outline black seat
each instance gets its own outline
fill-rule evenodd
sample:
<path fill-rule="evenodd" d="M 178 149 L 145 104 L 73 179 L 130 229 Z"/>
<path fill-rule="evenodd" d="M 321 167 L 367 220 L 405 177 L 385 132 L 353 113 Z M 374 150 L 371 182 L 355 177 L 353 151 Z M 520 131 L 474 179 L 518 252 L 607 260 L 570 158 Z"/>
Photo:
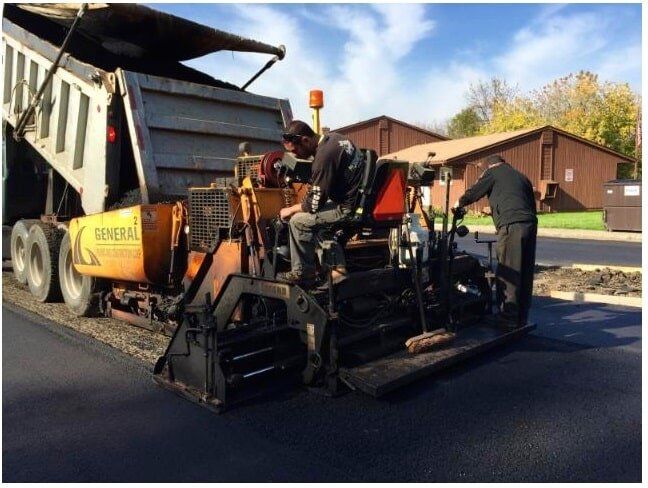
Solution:
<path fill-rule="evenodd" d="M 374 230 L 395 228 L 401 225 L 406 209 L 407 177 L 409 166 L 408 162 L 393 160 L 378 160 L 375 151 L 366 152 L 365 169 L 358 193 L 358 200 L 355 210 L 347 220 L 334 224 L 327 229 L 324 236 L 325 240 L 331 239 L 344 248 L 349 238 L 358 233 L 369 234 Z"/>
<path fill-rule="evenodd" d="M 378 156 L 375 150 L 367 149 L 363 150 L 365 158 L 365 163 L 363 176 L 359 190 L 359 198 L 357 204 L 358 207 L 364 207 L 368 196 L 371 192 L 372 185 L 375 172 L 376 164 Z"/>

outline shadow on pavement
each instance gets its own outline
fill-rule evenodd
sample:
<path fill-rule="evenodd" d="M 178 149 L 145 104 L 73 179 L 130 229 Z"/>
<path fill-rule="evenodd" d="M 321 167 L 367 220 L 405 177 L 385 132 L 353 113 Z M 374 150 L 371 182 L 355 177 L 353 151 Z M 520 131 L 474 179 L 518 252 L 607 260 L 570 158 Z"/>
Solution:
<path fill-rule="evenodd" d="M 531 318 L 538 326 L 534 334 L 540 336 L 577 344 L 587 347 L 602 348 L 611 348 L 620 347 L 641 353 L 641 323 L 642 313 L 641 308 L 625 307 L 593 303 L 579 303 L 554 299 L 547 297 L 535 297 L 531 311 Z"/>

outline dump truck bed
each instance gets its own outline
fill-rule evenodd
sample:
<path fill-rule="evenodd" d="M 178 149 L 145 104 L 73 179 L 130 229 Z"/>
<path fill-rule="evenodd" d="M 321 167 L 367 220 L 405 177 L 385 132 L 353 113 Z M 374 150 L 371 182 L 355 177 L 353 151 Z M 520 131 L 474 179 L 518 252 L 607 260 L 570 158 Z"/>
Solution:
<path fill-rule="evenodd" d="M 290 116 L 290 108 L 287 101 L 250 94 L 245 92 L 229 90 L 120 70 L 118 76 L 121 93 L 125 100 L 127 120 L 138 170 L 141 174 L 140 180 L 146 182 L 146 194 L 184 195 L 189 186 L 207 186 L 218 177 L 232 175 L 239 144 L 244 141 L 250 142 L 253 151 L 261 153 L 278 149 L 284 124 Z"/>
<path fill-rule="evenodd" d="M 44 93 L 43 100 L 23 137 L 53 169 L 80 194 L 83 210 L 87 214 L 105 211 L 111 202 L 117 200 L 125 163 L 134 165 L 143 203 L 168 200 L 185 194 L 188 186 L 206 186 L 217 177 L 232 175 L 239 144 L 246 141 L 259 153 L 278 149 L 283 126 L 292 116 L 288 101 L 164 76 L 160 76 L 119 68 L 110 72 L 66 54 Z M 58 46 L 4 17 L 2 34 L 4 67 L 3 119 L 14 127 L 45 78 L 59 50 Z M 109 125 L 117 127 L 117 142 L 107 141 Z"/>

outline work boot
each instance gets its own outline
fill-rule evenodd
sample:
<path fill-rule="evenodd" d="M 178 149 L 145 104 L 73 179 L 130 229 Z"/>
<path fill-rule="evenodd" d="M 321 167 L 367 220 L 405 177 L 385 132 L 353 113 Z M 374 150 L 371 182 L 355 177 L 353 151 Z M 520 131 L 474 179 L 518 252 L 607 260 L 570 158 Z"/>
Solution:
<path fill-rule="evenodd" d="M 331 270 L 332 280 L 334 285 L 336 285 L 340 283 L 348 278 L 348 272 L 346 268 L 346 267 L 341 266 L 337 266 Z"/>
<path fill-rule="evenodd" d="M 316 278 L 315 273 L 310 273 L 302 271 L 291 271 L 287 272 L 277 273 L 277 278 L 278 280 L 297 285 L 305 289 L 313 287 L 315 284 Z"/>

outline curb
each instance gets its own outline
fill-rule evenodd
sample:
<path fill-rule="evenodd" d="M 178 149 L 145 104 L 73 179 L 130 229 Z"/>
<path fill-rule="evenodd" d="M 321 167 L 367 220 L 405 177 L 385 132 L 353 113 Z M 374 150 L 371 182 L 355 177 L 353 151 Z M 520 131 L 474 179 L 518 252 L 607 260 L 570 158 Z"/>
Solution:
<path fill-rule="evenodd" d="M 642 242 L 642 233 L 620 232 L 613 232 L 589 230 L 568 229 L 546 228 L 538 228 L 537 237 L 548 237 L 568 239 L 581 239 L 606 241 L 627 242 Z M 467 225 L 471 232 L 477 231 L 481 233 L 495 234 L 496 230 L 494 226 L 474 225 Z"/>
<path fill-rule="evenodd" d="M 608 269 L 616 271 L 620 271 L 624 273 L 632 273 L 637 272 L 642 273 L 642 267 L 624 266 L 607 265 L 589 264 L 574 263 L 571 267 L 577 269 L 584 271 L 594 271 L 599 270 Z"/>
<path fill-rule="evenodd" d="M 570 292 L 556 291 L 552 290 L 549 297 L 558 299 L 579 302 L 601 303 L 613 305 L 642 308 L 642 297 L 629 297 L 577 292 Z"/>

